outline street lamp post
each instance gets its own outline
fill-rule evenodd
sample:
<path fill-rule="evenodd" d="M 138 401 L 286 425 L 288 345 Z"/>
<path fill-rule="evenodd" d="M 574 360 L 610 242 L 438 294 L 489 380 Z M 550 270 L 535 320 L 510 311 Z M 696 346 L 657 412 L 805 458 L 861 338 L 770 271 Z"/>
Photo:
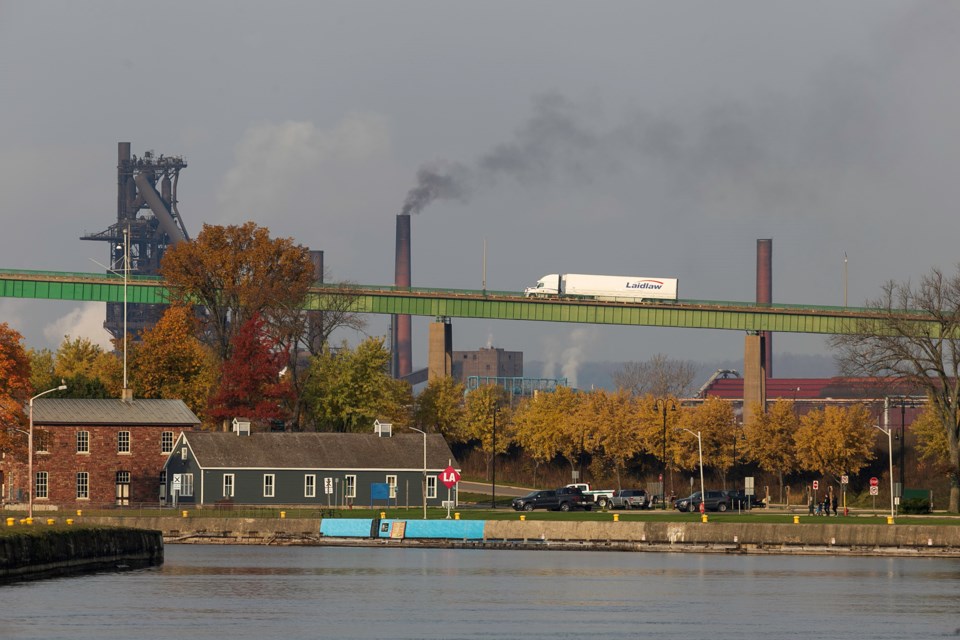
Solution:
<path fill-rule="evenodd" d="M 662 410 L 662 447 L 661 470 L 661 494 L 660 498 L 662 511 L 666 509 L 665 494 L 666 472 L 666 451 L 667 415 L 668 407 L 675 410 L 675 406 L 667 399 L 659 399 L 655 401 L 655 405 Z"/>
<path fill-rule="evenodd" d="M 62 381 L 60 386 L 46 390 L 30 398 L 28 411 L 29 417 L 28 440 L 28 517 L 33 518 L 33 505 L 35 481 L 33 474 L 33 412 L 34 400 L 42 396 L 52 392 L 66 390 L 67 386 Z"/>
<path fill-rule="evenodd" d="M 491 508 L 496 510 L 496 421 L 497 411 L 494 407 L 492 423 L 492 456 L 491 460 L 492 470 L 492 491 Z"/>
<path fill-rule="evenodd" d="M 890 487 L 890 516 L 892 519 L 895 515 L 894 496 L 893 463 L 892 438 L 893 428 L 884 428 L 877 425 L 870 425 L 887 435 L 888 439 L 889 463 Z"/>
<path fill-rule="evenodd" d="M 681 427 L 677 430 L 685 431 L 695 436 L 698 442 L 699 466 L 700 475 L 701 499 L 701 505 L 705 505 L 704 475 L 703 468 L 702 445 L 701 431 L 695 432 L 686 428 Z"/>
<path fill-rule="evenodd" d="M 423 519 L 427 520 L 427 440 L 427 436 L 426 432 L 411 426 L 409 428 L 422 434 L 423 438 L 423 471 L 422 488 L 423 510 Z"/>
<path fill-rule="evenodd" d="M 901 399 L 901 414 L 900 437 L 900 447 L 899 474 L 901 497 L 905 488 L 904 471 L 905 466 L 904 463 L 905 435 L 905 399 Z"/>

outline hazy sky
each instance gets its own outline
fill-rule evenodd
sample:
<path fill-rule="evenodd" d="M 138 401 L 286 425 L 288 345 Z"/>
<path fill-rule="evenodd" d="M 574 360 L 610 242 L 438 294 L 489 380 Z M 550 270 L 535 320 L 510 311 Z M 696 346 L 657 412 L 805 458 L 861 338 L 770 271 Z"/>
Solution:
<path fill-rule="evenodd" d="M 148 150 L 187 158 L 179 184 L 180 212 L 192 236 L 205 224 L 240 224 L 248 220 L 323 252 L 333 279 L 387 285 L 393 280 L 395 218 L 422 168 L 452 174 L 461 189 L 431 203 L 412 220 L 414 286 L 481 288 L 484 238 L 489 290 L 521 290 L 549 272 L 677 277 L 681 298 L 746 301 L 755 299 L 755 239 L 773 238 L 773 298 L 784 303 L 843 304 L 845 252 L 851 306 L 878 295 L 883 281 L 915 279 L 935 265 L 950 270 L 957 261 L 960 143 L 960 2 L 894 0 L 638 2 L 511 2 L 128 1 L 0 1 L 0 216 L 0 267 L 95 272 L 108 255 L 106 244 L 78 240 L 115 222 L 117 141 L 130 141 L 137 156 Z M 655 353 L 700 361 L 743 357 L 743 334 L 733 332 L 454 320 L 455 349 L 499 346 L 550 364 L 526 375 L 571 373 L 578 360 L 645 360 Z M 65 334 L 105 341 L 102 304 L 0 300 L 0 318 L 25 335 L 28 346 L 55 348 Z M 823 337 L 776 335 L 775 353 L 827 353 Z M 426 319 L 414 319 L 414 367 L 426 366 Z M 385 335 L 388 319 L 372 315 L 368 333 Z"/>

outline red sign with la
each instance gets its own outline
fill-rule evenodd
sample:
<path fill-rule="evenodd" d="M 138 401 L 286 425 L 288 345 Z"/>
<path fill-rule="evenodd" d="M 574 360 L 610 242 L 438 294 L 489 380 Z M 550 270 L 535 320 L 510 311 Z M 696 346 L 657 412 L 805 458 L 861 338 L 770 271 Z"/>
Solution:
<path fill-rule="evenodd" d="M 445 470 L 440 473 L 438 477 L 443 484 L 449 489 L 456 485 L 459 481 L 461 477 L 459 473 L 452 466 L 448 466 Z"/>

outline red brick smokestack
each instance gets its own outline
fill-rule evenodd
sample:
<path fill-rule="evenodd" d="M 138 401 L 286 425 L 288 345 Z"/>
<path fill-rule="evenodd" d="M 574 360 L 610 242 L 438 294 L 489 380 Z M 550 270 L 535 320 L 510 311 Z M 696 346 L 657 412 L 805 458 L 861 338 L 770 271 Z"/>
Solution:
<path fill-rule="evenodd" d="M 411 321 L 410 315 L 395 315 L 393 321 L 392 345 L 394 364 L 394 377 L 402 377 L 409 375 L 412 371 L 412 344 Z M 395 272 L 395 287 L 407 289 L 411 286 L 411 238 L 410 215 L 397 215 L 396 237 Z"/>
<path fill-rule="evenodd" d="M 772 239 L 757 239 L 756 294 L 756 302 L 760 304 L 772 304 Z M 760 332 L 764 339 L 764 360 L 766 377 L 770 379 L 773 375 L 772 366 L 772 332 Z"/>

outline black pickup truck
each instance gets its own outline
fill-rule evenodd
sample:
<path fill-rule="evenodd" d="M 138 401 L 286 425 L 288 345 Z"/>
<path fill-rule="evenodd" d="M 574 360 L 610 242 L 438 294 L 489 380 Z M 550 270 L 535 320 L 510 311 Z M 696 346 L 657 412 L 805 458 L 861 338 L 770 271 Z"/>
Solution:
<path fill-rule="evenodd" d="M 582 509 L 588 511 L 592 509 L 593 503 L 591 499 L 584 495 L 580 489 L 573 487 L 562 487 L 555 490 L 542 490 L 532 492 L 522 497 L 512 499 L 512 508 L 517 511 L 531 511 L 538 508 L 552 510 L 569 511 L 577 509 Z"/>

